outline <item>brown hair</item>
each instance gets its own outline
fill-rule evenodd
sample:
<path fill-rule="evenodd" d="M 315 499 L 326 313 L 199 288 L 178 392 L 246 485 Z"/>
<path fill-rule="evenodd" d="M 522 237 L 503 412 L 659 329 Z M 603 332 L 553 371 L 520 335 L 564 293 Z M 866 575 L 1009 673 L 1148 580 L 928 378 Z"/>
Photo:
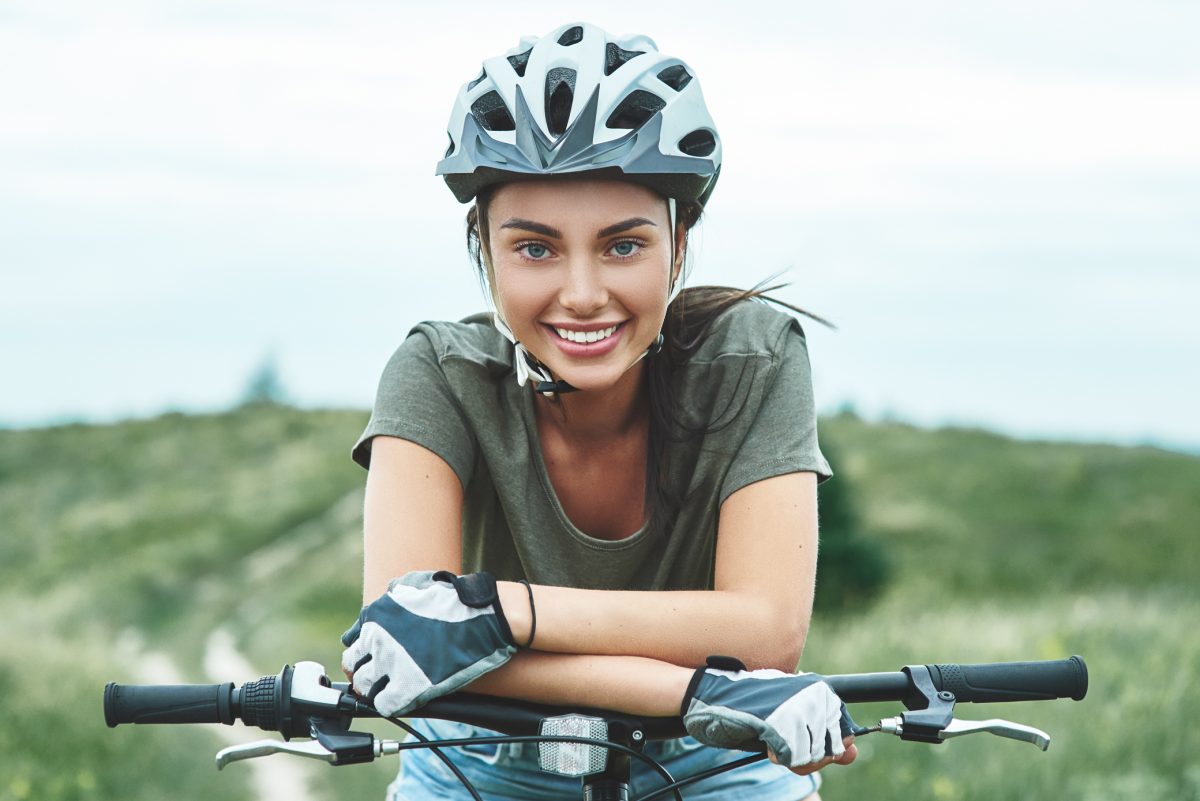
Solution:
<path fill-rule="evenodd" d="M 741 406 L 721 410 L 708 425 L 697 427 L 686 422 L 674 390 L 674 374 L 702 344 L 715 320 L 723 313 L 740 302 L 754 300 L 773 303 L 832 328 L 832 324 L 817 315 L 766 294 L 785 285 L 779 284 L 768 285 L 769 278 L 748 290 L 722 286 L 700 286 L 684 288 L 668 307 L 662 330 L 663 344 L 660 352 L 646 359 L 650 409 L 649 444 L 649 471 L 654 517 L 663 519 L 673 514 L 681 500 L 668 492 L 659 474 L 665 467 L 663 453 L 668 443 L 714 432 L 731 422 L 741 410 Z M 467 247 L 484 291 L 491 292 L 494 286 L 485 255 L 488 232 L 487 211 L 492 191 L 490 187 L 480 191 L 466 218 L 466 237 Z M 702 205 L 694 201 L 677 201 L 676 237 L 683 234 L 685 250 L 690 232 L 702 217 Z M 745 377 L 743 371 L 731 399 L 743 396 L 737 390 Z"/>

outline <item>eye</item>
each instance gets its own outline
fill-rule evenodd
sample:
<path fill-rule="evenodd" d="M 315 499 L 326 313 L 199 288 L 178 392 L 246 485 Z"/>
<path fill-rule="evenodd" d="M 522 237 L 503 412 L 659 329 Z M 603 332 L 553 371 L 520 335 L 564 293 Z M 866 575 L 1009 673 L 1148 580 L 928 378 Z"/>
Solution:
<path fill-rule="evenodd" d="M 517 247 L 517 252 L 524 256 L 525 258 L 536 261 L 545 259 L 550 253 L 550 249 L 543 244 L 536 242 L 519 243 Z"/>
<path fill-rule="evenodd" d="M 613 254 L 620 258 L 628 258 L 637 254 L 643 246 L 641 242 L 634 240 L 623 240 L 614 244 L 610 249 Z"/>

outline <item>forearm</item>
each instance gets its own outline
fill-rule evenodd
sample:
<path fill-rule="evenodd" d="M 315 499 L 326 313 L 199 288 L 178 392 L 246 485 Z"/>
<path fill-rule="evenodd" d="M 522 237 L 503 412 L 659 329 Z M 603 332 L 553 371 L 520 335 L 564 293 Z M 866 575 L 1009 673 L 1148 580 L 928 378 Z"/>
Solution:
<path fill-rule="evenodd" d="M 522 650 L 504 665 L 473 682 L 468 689 L 483 694 L 557 705 L 584 706 L 646 716 L 675 716 L 679 714 L 681 702 L 694 671 L 665 662 L 639 657 L 553 654 Z"/>
<path fill-rule="evenodd" d="M 744 591 L 693 591 L 665 592 L 600 591 L 536 585 L 533 589 L 537 620 L 533 649 L 560 654 L 618 655 L 641 657 L 691 668 L 701 665 L 710 654 L 735 655 L 752 669 L 762 667 L 794 670 L 807 631 L 811 608 L 801 592 L 783 601 Z M 499 582 L 500 597 L 517 643 L 525 643 L 529 637 L 530 613 L 527 590 L 521 584 Z"/>
<path fill-rule="evenodd" d="M 538 628 L 532 648 L 555 653 L 641 656 L 692 668 L 703 664 L 706 657 L 715 654 L 735 656 L 752 668 L 771 667 L 787 671 L 794 670 L 799 660 L 811 616 L 817 557 L 816 478 L 812 473 L 795 473 L 755 482 L 733 493 L 721 507 L 716 547 L 713 591 L 642 592 L 585 590 L 551 586 L 534 586 Z M 523 585 L 500 582 L 501 602 L 512 618 L 517 643 L 527 641 L 529 604 Z"/>

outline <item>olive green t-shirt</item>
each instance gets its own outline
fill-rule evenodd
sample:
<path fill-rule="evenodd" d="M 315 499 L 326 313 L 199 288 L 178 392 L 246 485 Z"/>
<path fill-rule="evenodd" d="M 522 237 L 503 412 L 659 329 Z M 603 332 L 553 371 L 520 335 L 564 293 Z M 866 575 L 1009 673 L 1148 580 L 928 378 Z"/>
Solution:
<path fill-rule="evenodd" d="M 456 473 L 464 488 L 462 571 L 488 570 L 501 580 L 525 579 L 540 584 L 600 589 L 676 590 L 712 588 L 719 506 L 731 493 L 753 482 L 792 472 L 811 471 L 822 481 L 832 473 L 819 448 L 809 362 L 803 330 L 794 318 L 758 302 L 740 302 L 716 319 L 703 343 L 675 375 L 675 389 L 689 427 L 702 433 L 665 446 L 662 480 L 670 496 L 679 500 L 677 513 L 663 521 L 658 514 L 632 535 L 616 541 L 593 538 L 570 522 L 558 500 L 543 461 L 530 386 L 518 387 L 514 375 L 512 345 L 495 330 L 488 315 L 476 315 L 459 322 L 423 322 L 414 328 L 389 361 L 381 378 L 372 417 L 353 450 L 354 461 L 369 468 L 372 437 L 384 435 L 410 440 L 441 456 Z"/>

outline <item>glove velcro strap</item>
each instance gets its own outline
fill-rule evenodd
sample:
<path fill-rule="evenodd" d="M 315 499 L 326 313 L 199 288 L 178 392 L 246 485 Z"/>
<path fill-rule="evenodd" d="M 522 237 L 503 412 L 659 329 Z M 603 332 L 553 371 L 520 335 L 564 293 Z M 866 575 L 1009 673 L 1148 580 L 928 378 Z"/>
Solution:
<path fill-rule="evenodd" d="M 709 655 L 706 660 L 706 667 L 718 670 L 733 671 L 744 671 L 747 669 L 744 663 L 735 657 L 719 655 Z"/>
<path fill-rule="evenodd" d="M 459 576 L 449 571 L 442 570 L 432 576 L 433 580 L 452 584 L 461 602 L 466 606 L 473 608 L 492 608 L 504 640 L 511 645 L 516 645 L 511 629 L 499 600 L 496 580 L 493 575 L 487 572 L 480 572 Z"/>
<path fill-rule="evenodd" d="M 711 655 L 706 658 L 706 665 L 695 670 L 681 702 L 680 716 L 686 716 L 692 699 L 698 686 L 706 671 L 710 669 L 733 671 L 745 671 L 746 667 L 743 662 L 735 657 L 718 655 Z"/>

